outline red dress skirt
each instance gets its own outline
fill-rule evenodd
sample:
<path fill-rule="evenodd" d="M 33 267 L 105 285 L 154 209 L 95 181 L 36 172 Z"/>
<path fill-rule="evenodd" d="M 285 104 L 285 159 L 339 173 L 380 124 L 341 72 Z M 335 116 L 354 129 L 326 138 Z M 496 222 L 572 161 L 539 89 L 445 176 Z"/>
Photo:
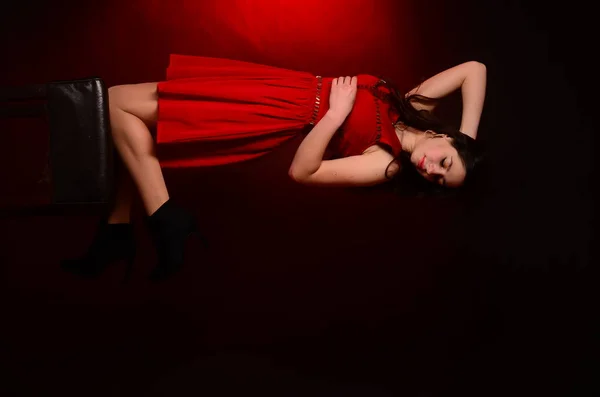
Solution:
<path fill-rule="evenodd" d="M 157 154 L 162 167 L 195 167 L 216 166 L 254 159 L 268 153 L 305 130 L 321 113 L 315 103 L 320 83 L 318 78 L 310 73 L 228 59 L 181 55 L 171 55 L 165 81 L 158 83 L 158 117 L 156 133 Z"/>

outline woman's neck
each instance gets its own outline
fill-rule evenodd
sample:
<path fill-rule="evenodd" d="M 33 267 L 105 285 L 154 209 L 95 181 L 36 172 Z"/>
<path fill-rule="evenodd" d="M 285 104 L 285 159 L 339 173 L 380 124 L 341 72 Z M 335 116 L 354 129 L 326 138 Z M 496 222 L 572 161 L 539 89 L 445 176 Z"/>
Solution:
<path fill-rule="evenodd" d="M 406 125 L 402 123 L 397 123 L 395 126 L 395 131 L 400 141 L 403 151 L 410 153 L 414 150 L 414 148 L 419 141 L 424 138 L 426 134 L 422 131 Z"/>

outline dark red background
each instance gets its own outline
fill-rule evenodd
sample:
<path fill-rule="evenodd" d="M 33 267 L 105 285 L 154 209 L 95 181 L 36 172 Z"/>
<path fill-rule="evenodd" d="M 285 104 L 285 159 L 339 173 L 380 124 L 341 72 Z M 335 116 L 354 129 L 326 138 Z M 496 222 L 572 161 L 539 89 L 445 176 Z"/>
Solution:
<path fill-rule="evenodd" d="M 132 284 L 119 286 L 120 268 L 111 269 L 102 279 L 90 282 L 79 281 L 59 271 L 58 260 L 83 252 L 92 235 L 99 210 L 93 208 L 66 215 L 42 216 L 7 211 L 45 202 L 48 186 L 36 183 L 43 169 L 48 138 L 43 120 L 1 120 L 0 239 L 2 323 L 0 338 L 5 395 L 180 395 L 191 394 L 224 395 L 237 388 L 281 395 L 288 384 L 301 395 L 396 395 L 448 395 L 457 390 L 475 395 L 514 395 L 517 383 L 524 395 L 574 395 L 574 387 L 589 378 L 581 365 L 590 325 L 584 314 L 591 296 L 588 274 L 591 251 L 591 142 L 584 86 L 589 69 L 576 45 L 586 13 L 569 3 L 559 7 L 517 1 L 487 7 L 474 1 L 443 2 L 341 1 L 108 1 L 94 3 L 63 2 L 40 4 L 22 0 L 2 13 L 0 85 L 15 85 L 100 75 L 108 85 L 161 80 L 170 53 L 220 56 L 331 75 L 373 74 L 390 76 L 405 90 L 436 72 L 466 60 L 480 60 L 488 66 L 488 97 L 479 135 L 489 148 L 490 177 L 477 196 L 466 199 L 403 199 L 384 189 L 315 189 L 293 184 L 285 173 L 300 139 L 257 161 L 209 170 L 170 170 L 164 174 L 173 197 L 195 212 L 211 242 L 209 250 L 192 245 L 187 269 L 169 284 L 155 286 L 144 280 L 155 259 L 145 228 L 137 224 L 139 255 Z M 459 98 L 452 97 L 443 109 L 455 123 Z M 218 384 L 222 394 L 206 391 Z M 134 220 L 142 220 L 139 205 Z"/>

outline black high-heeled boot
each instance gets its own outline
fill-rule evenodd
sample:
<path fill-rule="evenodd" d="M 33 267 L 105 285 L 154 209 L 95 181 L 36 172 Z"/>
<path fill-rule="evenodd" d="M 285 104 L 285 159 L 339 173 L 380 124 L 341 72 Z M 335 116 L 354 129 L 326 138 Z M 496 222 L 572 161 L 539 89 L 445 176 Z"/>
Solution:
<path fill-rule="evenodd" d="M 73 259 L 66 259 L 61 262 L 61 267 L 68 272 L 87 278 L 94 278 L 100 276 L 108 266 L 122 259 L 126 264 L 124 282 L 128 281 L 131 275 L 135 254 L 135 244 L 133 232 L 133 228 L 131 224 L 108 224 L 106 220 L 102 219 L 97 227 L 95 236 L 90 246 L 85 254 L 81 257 Z"/>
<path fill-rule="evenodd" d="M 155 281 L 161 281 L 165 280 L 180 270 L 184 262 L 184 253 L 186 240 L 191 234 L 197 232 L 197 227 L 193 216 L 187 211 L 175 205 L 171 200 L 167 200 L 162 206 L 151 215 L 146 218 L 146 222 L 149 228 L 156 251 L 158 259 L 158 264 L 153 270 L 150 276 L 150 280 Z"/>

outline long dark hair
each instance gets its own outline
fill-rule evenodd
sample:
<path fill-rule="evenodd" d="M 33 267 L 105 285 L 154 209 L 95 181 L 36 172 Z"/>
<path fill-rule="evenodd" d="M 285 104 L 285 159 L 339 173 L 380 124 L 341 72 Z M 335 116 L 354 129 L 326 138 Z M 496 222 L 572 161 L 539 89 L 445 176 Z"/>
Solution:
<path fill-rule="evenodd" d="M 407 96 L 402 94 L 388 77 L 381 77 L 380 85 L 385 85 L 391 93 L 383 95 L 379 90 L 378 94 L 382 100 L 387 101 L 390 105 L 399 115 L 396 120 L 392 120 L 395 124 L 399 122 L 405 125 L 423 131 L 431 130 L 439 134 L 444 134 L 451 138 L 451 143 L 457 151 L 462 161 L 466 171 L 466 177 L 461 189 L 449 189 L 428 181 L 420 175 L 410 161 L 410 154 L 403 151 L 389 163 L 385 173 L 387 178 L 389 167 L 398 160 L 402 168 L 391 179 L 397 182 L 395 186 L 405 192 L 408 186 L 411 191 L 416 189 L 416 193 L 447 193 L 451 190 L 455 192 L 469 186 L 473 178 L 476 169 L 482 158 L 482 149 L 475 139 L 444 123 L 429 110 L 417 110 L 412 103 L 419 103 L 425 105 L 435 105 L 439 100 L 416 94 Z"/>

